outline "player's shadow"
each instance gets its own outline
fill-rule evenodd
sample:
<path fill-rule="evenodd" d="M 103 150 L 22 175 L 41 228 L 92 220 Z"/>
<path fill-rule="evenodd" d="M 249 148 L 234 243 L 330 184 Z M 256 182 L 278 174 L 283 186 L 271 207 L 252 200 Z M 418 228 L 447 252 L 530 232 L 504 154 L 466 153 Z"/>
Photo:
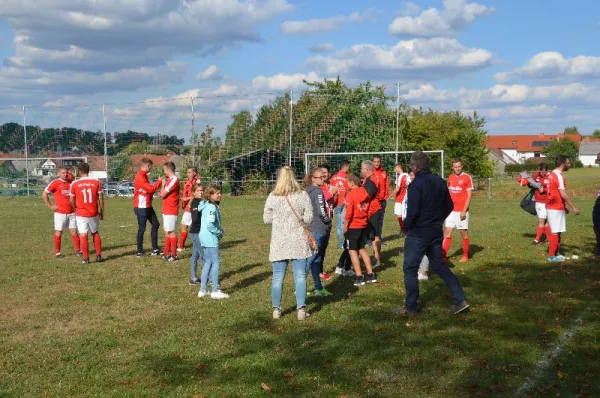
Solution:
<path fill-rule="evenodd" d="M 483 247 L 476 245 L 470 245 L 469 250 L 469 258 L 471 259 L 475 258 L 477 254 L 485 250 Z M 455 257 L 462 256 L 463 252 L 462 248 L 458 248 L 451 256 L 451 257 Z"/>
<path fill-rule="evenodd" d="M 102 248 L 104 251 L 120 249 L 120 248 L 129 247 L 135 247 L 135 242 L 131 243 L 121 244 L 118 244 L 110 246 L 106 246 Z"/>
<path fill-rule="evenodd" d="M 236 269 L 230 270 L 225 272 L 221 274 L 220 279 L 222 281 L 235 275 L 241 273 L 248 271 L 256 267 L 262 266 L 264 264 L 260 263 L 254 263 L 252 264 L 248 264 Z"/>
<path fill-rule="evenodd" d="M 266 271 L 264 272 L 250 276 L 249 277 L 237 282 L 233 285 L 226 289 L 236 292 L 242 290 L 251 286 L 258 283 L 262 282 L 272 276 L 272 272 Z"/>
<path fill-rule="evenodd" d="M 536 234 L 532 233 L 523 233 L 522 236 L 527 238 L 534 239 L 536 236 Z"/>
<path fill-rule="evenodd" d="M 219 245 L 221 250 L 228 249 L 229 249 L 236 246 L 236 245 L 241 244 L 247 241 L 247 239 L 243 238 L 245 239 L 240 239 L 236 240 L 226 241 Z"/>
<path fill-rule="evenodd" d="M 310 313 L 316 313 L 322 310 L 324 306 L 330 305 L 340 301 L 347 300 L 353 294 L 357 292 L 359 288 L 353 285 L 354 279 L 353 277 L 349 277 L 335 276 L 333 281 L 321 281 L 323 285 L 332 295 L 327 297 L 308 296 L 306 301 L 309 314 Z M 314 287 L 313 284 L 312 275 L 308 275 L 307 280 L 307 291 L 309 291 L 310 287 Z M 295 311 L 295 307 L 285 309 L 284 313 Z M 361 288 L 370 288 L 367 285 Z"/>

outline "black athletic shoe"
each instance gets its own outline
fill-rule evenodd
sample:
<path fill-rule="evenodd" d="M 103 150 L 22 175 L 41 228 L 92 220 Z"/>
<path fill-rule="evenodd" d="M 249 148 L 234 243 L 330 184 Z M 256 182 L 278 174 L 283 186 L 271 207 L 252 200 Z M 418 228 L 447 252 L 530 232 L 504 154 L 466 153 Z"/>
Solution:
<path fill-rule="evenodd" d="M 83 254 L 80 250 L 79 252 L 76 252 L 76 256 L 80 258 L 83 258 Z"/>
<path fill-rule="evenodd" d="M 168 259 L 169 262 L 174 262 L 179 260 L 180 259 L 176 256 L 169 256 Z"/>
<path fill-rule="evenodd" d="M 355 277 L 354 286 L 364 286 L 365 284 L 365 279 L 363 275 Z"/>
<path fill-rule="evenodd" d="M 377 278 L 375 273 L 370 273 L 372 274 L 367 274 L 365 280 L 366 283 L 375 283 L 377 282 Z"/>
<path fill-rule="evenodd" d="M 163 252 L 159 249 L 153 249 L 151 253 L 152 256 L 158 256 L 163 254 Z"/>
<path fill-rule="evenodd" d="M 189 284 L 190 285 L 200 285 L 201 283 L 200 279 L 196 279 L 194 280 L 190 279 Z"/>
<path fill-rule="evenodd" d="M 171 256 L 166 256 L 163 254 L 162 256 L 161 254 L 161 259 L 165 261 L 168 261 L 170 257 Z"/>
<path fill-rule="evenodd" d="M 90 260 L 88 259 L 83 259 L 82 264 L 90 264 Z"/>
<path fill-rule="evenodd" d="M 140 252 L 136 254 L 137 259 L 138 258 L 142 258 L 143 257 L 143 253 L 141 252 Z"/>
<path fill-rule="evenodd" d="M 535 240 L 533 240 L 532 243 L 532 245 L 537 245 L 542 242 Z"/>
<path fill-rule="evenodd" d="M 469 308 L 470 306 L 464 299 L 463 301 L 453 307 L 450 313 L 453 315 L 459 314 L 459 313 L 463 312 Z"/>
<path fill-rule="evenodd" d="M 99 263 L 104 261 L 104 260 L 101 255 L 97 255 L 99 256 L 96 256 L 96 262 Z"/>
<path fill-rule="evenodd" d="M 57 253 L 55 256 L 56 259 L 61 259 L 65 257 L 65 256 L 60 253 Z"/>

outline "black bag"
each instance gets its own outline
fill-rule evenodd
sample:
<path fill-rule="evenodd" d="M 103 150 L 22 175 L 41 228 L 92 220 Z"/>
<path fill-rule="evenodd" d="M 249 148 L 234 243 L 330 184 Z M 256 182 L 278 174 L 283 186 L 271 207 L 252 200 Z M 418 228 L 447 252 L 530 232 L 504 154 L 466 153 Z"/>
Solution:
<path fill-rule="evenodd" d="M 522 209 L 531 214 L 537 216 L 534 197 L 535 189 L 531 189 L 527 195 L 521 200 L 520 205 Z"/>

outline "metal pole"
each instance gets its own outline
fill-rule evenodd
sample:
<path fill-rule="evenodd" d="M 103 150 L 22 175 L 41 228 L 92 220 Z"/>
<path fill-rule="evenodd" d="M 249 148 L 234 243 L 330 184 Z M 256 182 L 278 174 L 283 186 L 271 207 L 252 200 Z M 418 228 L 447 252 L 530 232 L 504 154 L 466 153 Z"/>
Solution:
<path fill-rule="evenodd" d="M 195 160 L 195 154 L 196 150 L 195 146 L 197 141 L 195 135 L 195 126 L 194 105 L 194 97 L 191 97 L 191 137 L 192 143 L 191 141 L 192 157 L 192 166 L 197 167 Z"/>
<path fill-rule="evenodd" d="M 26 184 L 27 196 L 29 196 L 29 180 L 28 159 L 28 149 L 27 140 L 26 113 L 26 109 L 24 105 L 23 107 L 23 116 L 24 138 L 24 153 L 25 157 L 26 173 Z"/>
<path fill-rule="evenodd" d="M 103 104 L 102 107 L 103 126 L 104 142 L 104 159 L 105 163 L 106 183 L 108 184 L 109 179 L 108 170 L 108 164 L 107 143 L 107 138 L 106 121 L 105 104 Z"/>
<path fill-rule="evenodd" d="M 492 178 L 488 178 L 488 200 L 491 200 L 492 199 L 492 195 L 491 188 Z"/>
<path fill-rule="evenodd" d="M 446 179 L 445 172 L 445 152 L 443 151 L 441 151 L 441 177 L 444 179 Z"/>
<path fill-rule="evenodd" d="M 288 161 L 291 168 L 292 165 L 292 144 L 293 124 L 293 90 L 290 90 L 290 115 L 289 126 L 290 130 L 289 141 L 289 159 Z"/>
<path fill-rule="evenodd" d="M 396 141 L 395 145 L 396 155 L 396 163 L 398 163 L 398 159 L 399 143 L 399 117 L 400 111 L 399 113 L 400 105 L 400 85 L 401 84 L 397 83 L 397 99 L 396 120 Z"/>

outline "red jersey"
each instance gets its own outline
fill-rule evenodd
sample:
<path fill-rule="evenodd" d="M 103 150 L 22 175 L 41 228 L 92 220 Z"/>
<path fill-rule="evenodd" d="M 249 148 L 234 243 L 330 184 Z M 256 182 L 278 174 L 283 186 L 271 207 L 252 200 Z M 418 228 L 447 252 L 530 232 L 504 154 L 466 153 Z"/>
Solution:
<path fill-rule="evenodd" d="M 85 217 L 94 217 L 98 216 L 98 196 L 102 191 L 101 185 L 99 181 L 90 177 L 81 177 L 80 179 L 73 182 L 70 189 L 70 196 L 75 196 L 75 212 L 76 216 Z"/>
<path fill-rule="evenodd" d="M 196 177 L 197 178 L 188 179 L 184 184 L 183 193 L 183 197 L 192 197 L 193 195 L 193 185 L 196 184 L 200 184 L 201 182 L 200 178 Z M 191 212 L 190 206 L 191 200 L 182 200 L 182 208 L 183 208 L 185 212 Z"/>
<path fill-rule="evenodd" d="M 348 192 L 346 196 L 346 211 L 345 218 L 348 222 L 348 228 L 355 229 L 363 229 L 367 227 L 369 212 L 369 207 L 370 197 L 366 190 L 362 187 L 356 187 Z"/>
<path fill-rule="evenodd" d="M 408 186 L 410 178 L 408 174 L 406 173 L 402 173 L 397 176 L 396 181 L 396 186 L 400 188 L 399 189 L 396 195 L 395 202 L 397 203 L 401 203 L 405 200 Z"/>
<path fill-rule="evenodd" d="M 162 214 L 165 215 L 179 215 L 179 182 L 177 177 L 174 176 L 166 180 L 164 188 L 168 193 L 163 199 Z"/>
<path fill-rule="evenodd" d="M 453 174 L 449 176 L 448 181 L 448 186 L 450 194 L 454 204 L 454 208 L 453 211 L 458 212 L 462 212 L 465 208 L 467 200 L 469 190 L 473 190 L 473 185 L 471 176 L 465 173 L 461 173 L 460 175 Z"/>
<path fill-rule="evenodd" d="M 548 174 L 542 176 L 538 170 L 532 177 L 534 181 L 539 183 L 543 187 L 540 189 L 535 189 L 534 196 L 535 202 L 540 203 L 546 203 L 548 198 L 547 194 L 548 178 Z"/>
<path fill-rule="evenodd" d="M 374 172 L 378 177 L 379 181 L 379 186 L 378 199 L 381 201 L 386 201 L 389 196 L 389 178 L 387 172 L 381 166 L 379 169 L 375 169 Z"/>
<path fill-rule="evenodd" d="M 369 204 L 368 213 L 369 218 L 378 211 L 383 209 L 382 208 L 379 198 L 378 200 L 380 189 L 380 182 L 378 177 L 375 173 L 369 177 L 363 180 L 363 186 L 369 195 L 371 199 Z"/>
<path fill-rule="evenodd" d="M 332 177 L 329 183 L 334 186 L 338 189 L 338 194 L 336 202 L 336 206 L 344 205 L 345 201 L 346 193 L 348 191 L 347 172 L 343 171 L 340 171 Z"/>
<path fill-rule="evenodd" d="M 160 180 L 156 181 L 154 185 L 150 184 L 148 177 L 148 172 L 141 170 L 139 170 L 134 179 L 134 191 L 133 204 L 134 208 L 148 208 L 152 207 L 152 198 L 154 193 L 160 188 L 161 184 Z"/>
<path fill-rule="evenodd" d="M 44 189 L 46 193 L 53 194 L 55 205 L 57 206 L 56 213 L 65 214 L 69 214 L 74 213 L 70 203 L 70 182 L 63 180 L 59 178 L 53 181 Z"/>
<path fill-rule="evenodd" d="M 548 175 L 548 193 L 546 205 L 546 209 L 557 210 L 565 210 L 565 202 L 560 194 L 560 190 L 565 190 L 567 186 L 566 180 L 564 178 L 561 171 L 555 170 Z"/>

